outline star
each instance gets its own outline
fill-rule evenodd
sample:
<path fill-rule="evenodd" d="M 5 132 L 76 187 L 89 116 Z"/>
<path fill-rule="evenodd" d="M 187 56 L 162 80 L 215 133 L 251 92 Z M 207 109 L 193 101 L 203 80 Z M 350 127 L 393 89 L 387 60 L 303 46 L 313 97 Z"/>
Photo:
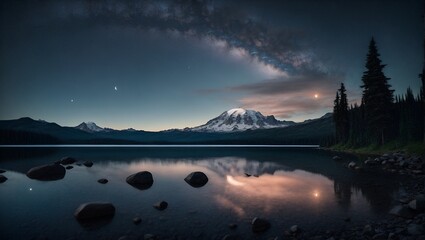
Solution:
<path fill-rule="evenodd" d="M 115 86 L 114 89 L 116 92 L 118 90 L 117 86 Z"/>
<path fill-rule="evenodd" d="M 70 102 L 73 103 L 74 101 L 74 99 L 71 99 Z"/>

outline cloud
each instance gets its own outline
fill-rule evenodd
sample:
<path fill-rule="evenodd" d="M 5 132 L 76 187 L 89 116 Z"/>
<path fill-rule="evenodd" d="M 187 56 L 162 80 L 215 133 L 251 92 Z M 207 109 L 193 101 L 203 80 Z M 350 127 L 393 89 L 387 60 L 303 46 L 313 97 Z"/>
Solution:
<path fill-rule="evenodd" d="M 238 92 L 245 93 L 246 96 L 240 99 L 241 106 L 245 108 L 258 110 L 267 115 L 274 115 L 278 117 L 288 119 L 295 118 L 300 115 L 307 115 L 317 113 L 315 112 L 331 111 L 332 106 L 336 91 L 339 87 L 340 83 L 344 80 L 344 76 L 336 74 L 331 74 L 318 71 L 309 70 L 299 73 L 261 81 L 256 83 L 248 84 L 244 84 L 223 89 L 205 89 L 203 93 L 232 92 Z"/>

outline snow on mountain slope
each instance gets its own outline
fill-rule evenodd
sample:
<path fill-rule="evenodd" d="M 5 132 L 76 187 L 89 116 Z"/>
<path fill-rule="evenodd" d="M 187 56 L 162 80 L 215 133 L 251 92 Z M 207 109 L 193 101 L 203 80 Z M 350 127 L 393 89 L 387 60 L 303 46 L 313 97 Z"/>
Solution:
<path fill-rule="evenodd" d="M 209 120 L 206 124 L 192 128 L 185 129 L 190 131 L 207 132 L 220 132 L 243 131 L 249 129 L 260 129 L 269 128 L 284 127 L 295 124 L 294 122 L 286 121 L 281 121 L 277 120 L 274 116 L 263 116 L 260 112 L 252 110 L 248 110 L 241 108 L 235 108 L 224 112 L 216 118 Z"/>
<path fill-rule="evenodd" d="M 98 132 L 105 131 L 105 129 L 98 126 L 93 122 L 84 122 L 75 127 L 75 128 L 88 132 Z"/>

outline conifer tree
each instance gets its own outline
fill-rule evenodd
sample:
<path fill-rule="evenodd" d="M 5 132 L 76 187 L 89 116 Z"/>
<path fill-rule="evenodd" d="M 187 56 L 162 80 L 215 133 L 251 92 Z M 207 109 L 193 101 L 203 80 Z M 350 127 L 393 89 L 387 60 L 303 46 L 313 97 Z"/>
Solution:
<path fill-rule="evenodd" d="M 372 37 L 369 46 L 369 50 L 366 61 L 366 70 L 363 75 L 362 79 L 363 83 L 362 87 L 363 89 L 363 95 L 362 99 L 365 109 L 366 128 L 369 139 L 371 139 L 372 143 L 383 144 L 390 137 L 390 133 L 392 120 L 392 114 L 391 114 L 393 99 L 393 90 L 390 89 L 391 85 L 388 82 L 389 78 L 387 78 L 383 72 L 384 64 L 381 64 L 380 56 L 374 40 Z"/>

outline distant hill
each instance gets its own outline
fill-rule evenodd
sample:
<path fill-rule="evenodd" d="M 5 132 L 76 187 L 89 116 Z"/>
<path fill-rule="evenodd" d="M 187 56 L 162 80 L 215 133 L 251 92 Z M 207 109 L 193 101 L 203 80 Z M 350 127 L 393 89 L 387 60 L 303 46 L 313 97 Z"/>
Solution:
<path fill-rule="evenodd" d="M 282 127 L 249 129 L 245 131 L 216 132 L 212 131 L 204 131 L 172 130 L 156 132 L 151 132 L 131 129 L 123 130 L 118 130 L 102 128 L 93 123 L 90 127 L 86 124 L 75 127 L 64 127 L 54 123 L 34 120 L 30 118 L 22 118 L 14 120 L 0 120 L 0 136 L 1 140 L 0 144 L 318 144 L 332 137 L 334 133 L 334 127 L 331 115 L 327 114 L 321 118 L 306 121 L 302 123 L 292 124 L 286 125 Z"/>

